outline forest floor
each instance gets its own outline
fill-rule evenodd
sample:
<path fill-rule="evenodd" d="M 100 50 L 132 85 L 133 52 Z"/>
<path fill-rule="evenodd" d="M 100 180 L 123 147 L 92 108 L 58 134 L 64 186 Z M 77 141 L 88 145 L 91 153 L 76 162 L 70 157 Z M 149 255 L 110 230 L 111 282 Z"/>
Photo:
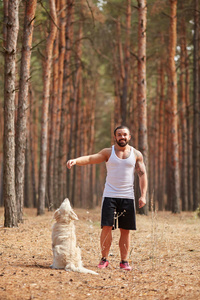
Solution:
<path fill-rule="evenodd" d="M 74 209 L 80 220 L 75 222 L 77 239 L 77 243 L 80 247 L 82 252 L 82 260 L 85 267 L 97 271 L 99 275 L 84 274 L 64 271 L 65 270 L 53 270 L 49 267 L 52 262 L 51 237 L 51 232 L 53 212 L 47 212 L 42 216 L 36 216 L 36 209 L 24 209 L 25 221 L 16 228 L 3 228 L 3 208 L 0 208 L 0 300 L 13 299 L 17 300 L 26 299 L 62 300 L 69 299 L 145 299 L 200 299 L 200 219 L 193 213 L 183 213 L 175 215 L 168 212 L 159 212 L 149 213 L 149 216 L 137 215 L 137 231 L 131 232 L 131 247 L 129 257 L 129 261 L 133 268 L 130 272 L 119 269 L 119 251 L 118 246 L 119 230 L 113 231 L 113 241 L 109 258 L 110 264 L 106 269 L 102 270 L 97 269 L 97 265 L 101 256 L 99 243 L 100 229 L 100 207 L 93 210 L 79 209 Z"/>

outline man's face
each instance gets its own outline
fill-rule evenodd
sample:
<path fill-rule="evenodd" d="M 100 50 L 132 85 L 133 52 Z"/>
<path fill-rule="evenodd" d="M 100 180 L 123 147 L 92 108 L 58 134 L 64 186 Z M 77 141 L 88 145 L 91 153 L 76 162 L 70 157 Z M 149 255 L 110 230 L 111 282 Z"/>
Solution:
<path fill-rule="evenodd" d="M 116 132 L 115 137 L 116 143 L 121 147 L 125 147 L 128 143 L 131 137 L 128 129 L 118 129 Z"/>

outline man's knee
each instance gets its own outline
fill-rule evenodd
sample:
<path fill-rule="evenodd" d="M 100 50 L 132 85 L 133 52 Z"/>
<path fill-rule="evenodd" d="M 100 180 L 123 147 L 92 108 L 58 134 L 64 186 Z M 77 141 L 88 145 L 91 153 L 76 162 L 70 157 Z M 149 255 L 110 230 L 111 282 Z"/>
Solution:
<path fill-rule="evenodd" d="M 102 231 L 106 232 L 110 232 L 112 230 L 112 226 L 103 226 L 102 229 Z"/>
<path fill-rule="evenodd" d="M 120 228 L 121 235 L 126 236 L 124 235 L 129 235 L 130 231 L 130 230 Z"/>

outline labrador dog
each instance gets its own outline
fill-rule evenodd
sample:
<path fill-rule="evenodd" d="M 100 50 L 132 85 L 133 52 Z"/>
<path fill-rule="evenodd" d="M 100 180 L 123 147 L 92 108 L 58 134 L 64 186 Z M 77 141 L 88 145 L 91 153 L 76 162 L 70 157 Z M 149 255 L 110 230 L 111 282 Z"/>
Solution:
<path fill-rule="evenodd" d="M 80 248 L 76 244 L 76 238 L 74 220 L 78 220 L 77 216 L 71 207 L 69 199 L 65 199 L 62 203 L 60 207 L 56 210 L 54 214 L 54 218 L 56 221 L 52 228 L 52 241 L 53 259 L 53 263 L 50 267 L 54 269 L 65 269 L 66 271 L 71 270 L 77 272 L 84 273 L 88 273 L 98 275 L 98 273 L 87 269 L 83 267 L 81 257 L 81 252 Z"/>

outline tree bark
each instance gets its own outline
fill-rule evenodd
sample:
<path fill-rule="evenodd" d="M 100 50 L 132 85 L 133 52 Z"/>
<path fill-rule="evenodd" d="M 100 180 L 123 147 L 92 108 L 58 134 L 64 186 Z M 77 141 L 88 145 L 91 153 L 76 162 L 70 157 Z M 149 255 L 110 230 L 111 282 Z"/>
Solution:
<path fill-rule="evenodd" d="M 160 211 L 164 210 L 164 152 L 165 154 L 164 145 L 164 108 L 165 110 L 164 99 L 165 95 L 164 94 L 165 87 L 164 70 L 163 61 L 161 60 L 160 74 L 161 88 L 160 92 L 159 111 L 159 135 L 158 154 L 158 197 L 159 209 Z"/>
<path fill-rule="evenodd" d="M 154 126 L 152 125 L 154 128 L 154 141 L 153 150 L 154 156 L 153 163 L 154 161 L 153 171 L 154 189 L 153 187 L 154 194 L 153 192 L 155 201 L 159 204 L 160 199 L 158 197 L 158 171 L 159 163 L 158 165 L 159 145 L 159 130 L 160 126 L 159 119 L 159 113 L 160 99 L 161 83 L 161 79 L 159 75 L 159 71 L 160 67 L 158 65 L 158 72 L 156 94 L 155 113 L 153 119 Z"/>
<path fill-rule="evenodd" d="M 58 165 L 58 189 L 60 194 L 59 199 L 60 204 L 66 196 L 66 192 L 64 189 L 64 168 L 66 168 L 64 161 L 64 143 L 65 121 L 65 116 L 66 112 L 65 108 L 66 102 L 65 93 L 63 92 L 64 82 L 64 70 L 66 67 L 65 63 L 66 47 L 66 14 L 64 9 L 65 5 L 65 1 L 62 0 L 61 3 L 60 7 L 62 12 L 61 14 L 60 27 L 60 52 L 59 67 L 60 71 L 59 78 L 59 92 L 60 90 L 59 98 L 61 102 L 60 122 L 58 130 L 59 134 L 59 144 L 58 142 L 59 147 L 58 154 L 59 152 L 58 158 L 59 156 Z"/>
<path fill-rule="evenodd" d="M 124 126 L 127 122 L 127 100 L 128 96 L 129 76 L 129 72 L 130 66 L 129 68 L 130 62 L 130 41 L 131 21 L 131 0 L 127 0 L 126 3 L 127 3 L 126 8 L 126 38 L 124 56 L 124 73 L 123 84 L 121 102 L 121 111 L 122 123 Z"/>
<path fill-rule="evenodd" d="M 179 197 L 180 195 L 179 172 L 179 159 L 178 136 L 178 126 L 177 103 L 177 78 L 175 60 L 176 51 L 177 35 L 177 0 L 170 0 L 170 12 L 171 10 L 170 19 L 170 33 L 169 56 L 170 81 L 171 95 L 171 123 L 170 127 L 171 137 L 171 152 L 170 156 L 171 156 L 170 162 L 171 176 L 171 189 L 172 213 L 179 213 L 180 211 Z"/>
<path fill-rule="evenodd" d="M 185 86 L 186 92 L 185 90 L 186 100 L 186 110 L 187 130 L 187 166 L 188 190 L 188 209 L 191 211 L 193 208 L 193 191 L 192 187 L 193 183 L 192 179 L 193 175 L 192 155 L 192 129 L 191 114 L 190 95 L 190 79 L 189 60 L 188 53 L 186 45 L 186 34 L 185 37 L 185 68 L 186 72 L 185 79 Z"/>
<path fill-rule="evenodd" d="M 194 0 L 194 46 L 193 69 L 193 122 L 193 210 L 196 210 L 198 208 L 200 201 L 199 197 L 200 193 L 199 172 L 200 165 L 199 158 L 199 144 L 200 140 L 199 133 L 200 135 L 199 124 L 199 113 L 200 109 L 199 90 L 199 61 L 198 63 L 199 57 L 199 10 L 198 0 Z"/>
<path fill-rule="evenodd" d="M 124 116 L 124 107 L 122 97 L 122 92 L 123 82 L 125 78 L 124 59 L 122 44 L 121 39 L 121 24 L 120 15 L 117 19 L 116 24 L 117 42 L 118 49 L 118 53 L 116 63 L 117 64 L 115 68 L 117 70 L 118 70 L 117 74 L 115 75 L 116 79 L 116 94 L 119 98 L 118 100 L 120 104 L 119 106 L 120 108 L 119 115 L 118 124 L 121 124 L 122 122 L 122 113 Z"/>
<path fill-rule="evenodd" d="M 185 75 L 185 25 L 185 21 L 183 16 L 181 19 L 181 27 L 180 31 L 181 35 L 181 47 L 180 68 L 180 102 L 181 100 L 180 107 L 180 111 L 181 133 L 181 144 L 182 148 L 181 163 L 181 192 L 182 210 L 187 212 L 188 208 L 188 180 L 187 175 L 188 177 L 187 168 L 188 170 L 187 161 L 187 142 L 188 144 L 187 137 L 187 133 L 186 112 L 186 102 Z"/>
<path fill-rule="evenodd" d="M 58 66 L 59 48 L 59 41 L 57 36 L 54 43 L 53 54 L 53 80 L 52 86 L 53 91 L 52 95 L 50 99 L 51 102 L 50 107 L 50 116 L 51 114 L 50 120 L 51 120 L 50 124 L 50 128 L 49 135 L 50 133 L 49 142 L 49 151 L 48 172 L 48 190 L 49 208 L 51 209 L 56 208 L 54 200 L 58 199 L 58 180 L 56 172 L 57 156 L 55 152 L 56 135 L 57 110 L 58 110 L 57 106 L 58 94 L 58 76 L 59 70 Z"/>
<path fill-rule="evenodd" d="M 73 104 L 71 100 L 72 98 L 71 92 L 72 94 L 72 84 L 71 82 L 72 80 L 70 76 L 70 62 L 71 52 L 73 43 L 74 33 L 73 35 L 74 21 L 74 0 L 68 0 L 67 4 L 68 4 L 67 20 L 66 29 L 66 46 L 65 67 L 65 73 L 64 88 L 65 88 L 64 92 L 66 100 L 68 103 L 68 109 L 69 111 L 68 116 L 68 120 L 67 137 L 68 135 L 67 144 L 67 159 L 68 161 L 71 157 L 72 151 L 72 144 L 73 142 L 72 135 L 73 117 L 74 119 L 73 112 L 73 108 L 74 102 Z M 67 189 L 67 194 L 70 199 L 71 193 L 71 182 L 72 172 L 75 170 L 71 170 L 67 169 L 66 175 Z"/>
<path fill-rule="evenodd" d="M 130 101 L 130 115 L 129 126 L 132 136 L 131 141 L 133 146 L 137 149 L 138 147 L 138 117 L 137 119 L 138 113 L 137 94 L 137 71 L 136 73 L 137 68 L 135 65 L 135 58 L 131 64 L 132 68 L 132 91 Z"/>
<path fill-rule="evenodd" d="M 15 192 L 15 122 L 15 81 L 16 61 L 15 63 L 17 42 L 19 26 L 18 16 L 19 2 L 18 0 L 11 0 L 8 4 L 5 0 L 5 7 L 8 7 L 8 11 L 4 10 L 8 17 L 5 25 L 7 28 L 5 48 L 4 85 L 4 118 L 3 161 L 3 197 L 5 210 L 4 215 L 5 215 L 4 224 L 5 227 L 12 227 L 17 226 L 17 210 Z"/>
<path fill-rule="evenodd" d="M 148 149 L 147 126 L 147 110 L 146 87 L 146 17 L 147 11 L 146 0 L 138 0 L 138 11 L 139 15 L 138 26 L 138 93 L 137 97 L 138 101 L 138 115 L 139 119 L 138 120 L 139 124 L 138 143 L 139 150 L 143 154 L 144 162 L 148 172 Z M 148 196 L 147 194 L 147 203 L 144 208 L 140 210 L 141 213 L 148 214 L 149 205 Z"/>
<path fill-rule="evenodd" d="M 47 41 L 45 57 L 46 60 L 44 68 L 44 73 L 43 75 L 44 79 L 43 94 L 42 117 L 41 139 L 40 150 L 40 160 L 39 183 L 39 190 L 38 209 L 37 214 L 39 215 L 44 214 L 45 210 L 45 203 L 46 181 L 47 157 L 48 128 L 49 108 L 50 87 L 51 75 L 52 57 L 53 45 L 55 38 L 57 30 L 56 24 L 57 22 L 57 18 L 55 4 L 55 0 L 50 0 L 51 29 Z"/>
<path fill-rule="evenodd" d="M 83 20 L 79 20 L 79 28 L 77 45 L 76 50 L 76 70 L 74 84 L 74 95 L 75 111 L 75 115 L 74 142 L 74 157 L 77 157 L 77 149 L 78 145 L 77 141 L 78 137 L 78 132 L 79 128 L 78 127 L 78 123 L 80 112 L 80 102 L 81 90 L 79 93 L 79 83 L 81 79 L 82 73 L 81 59 L 82 53 L 82 46 L 83 26 Z M 72 185 L 72 202 L 74 206 L 75 200 L 76 178 L 76 168 L 74 168 L 73 178 Z M 82 6 L 82 0 L 80 5 Z"/>
<path fill-rule="evenodd" d="M 33 31 L 33 27 L 36 8 L 37 0 L 26 1 L 24 24 L 23 42 L 22 49 L 22 54 L 20 72 L 19 90 L 18 103 L 18 109 L 16 131 L 16 147 L 15 156 L 16 154 L 15 163 L 15 180 L 16 200 L 18 208 L 18 222 L 22 222 L 23 220 L 24 191 L 24 182 L 25 160 L 26 145 L 27 129 L 27 121 L 28 99 L 29 80 L 30 74 L 30 66 L 31 52 Z"/>
<path fill-rule="evenodd" d="M 32 187 L 33 195 L 33 206 L 34 208 L 37 207 L 37 198 L 36 181 L 36 177 L 35 162 L 37 158 L 37 155 L 35 154 L 34 147 L 34 141 L 35 137 L 34 134 L 34 108 L 34 100 L 33 102 L 34 96 L 33 91 L 30 87 L 29 95 L 30 103 L 30 133 L 29 131 L 30 139 L 30 150 L 31 168 Z M 36 120 L 35 121 L 36 123 Z"/>

